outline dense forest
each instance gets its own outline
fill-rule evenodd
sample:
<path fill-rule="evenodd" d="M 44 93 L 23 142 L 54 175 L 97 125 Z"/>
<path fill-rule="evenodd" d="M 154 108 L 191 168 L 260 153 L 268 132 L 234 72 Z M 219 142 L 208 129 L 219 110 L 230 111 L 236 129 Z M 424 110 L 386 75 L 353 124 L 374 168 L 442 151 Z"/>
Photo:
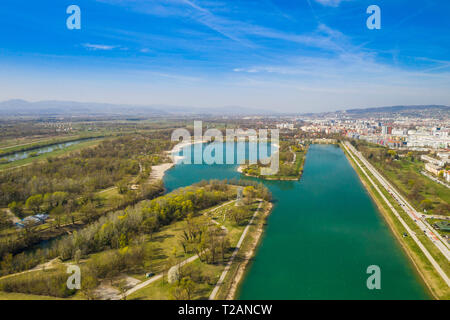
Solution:
<path fill-rule="evenodd" d="M 76 229 L 83 225 L 94 221 L 106 213 L 123 208 L 144 199 L 150 199 L 160 194 L 163 190 L 163 185 L 159 182 L 148 183 L 152 165 L 167 161 L 165 151 L 173 145 L 167 138 L 168 132 L 150 134 L 134 134 L 104 140 L 99 145 L 56 158 L 50 158 L 43 162 L 36 162 L 28 166 L 0 173 L 0 206 L 8 207 L 9 211 L 17 217 L 22 218 L 32 214 L 43 213 L 49 214 L 53 230 L 44 229 L 30 221 L 24 222 L 25 228 L 16 230 L 5 230 L 12 226 L 4 211 L 0 216 L 0 236 L 0 256 L 10 253 L 14 255 L 42 240 L 66 232 L 60 228 L 62 224 L 71 225 L 71 229 Z M 99 192 L 110 187 L 117 187 L 118 196 L 103 197 Z M 139 184 L 139 188 L 132 190 L 130 184 Z"/>
<path fill-rule="evenodd" d="M 53 201 L 58 203 L 67 203 L 69 199 L 75 199 L 81 196 L 113 186 L 124 178 L 142 173 L 148 176 L 152 165 L 159 163 L 163 160 L 160 155 L 164 151 L 170 148 L 171 142 L 166 140 L 156 140 L 148 136 L 140 135 L 131 135 L 113 139 L 109 139 L 102 142 L 97 146 L 89 148 L 58 158 L 48 158 L 46 162 L 36 163 L 19 169 L 0 172 L 0 206 L 9 206 L 20 215 L 23 210 L 36 211 L 43 210 L 45 205 L 51 207 L 51 198 L 55 192 L 66 192 L 66 197 L 60 201 Z"/>

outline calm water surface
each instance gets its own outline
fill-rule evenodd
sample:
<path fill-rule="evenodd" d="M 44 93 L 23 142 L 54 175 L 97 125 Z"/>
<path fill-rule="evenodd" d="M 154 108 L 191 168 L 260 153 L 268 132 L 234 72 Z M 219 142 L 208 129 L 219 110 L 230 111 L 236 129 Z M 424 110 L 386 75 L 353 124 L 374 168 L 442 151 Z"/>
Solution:
<path fill-rule="evenodd" d="M 300 181 L 265 181 L 264 183 L 272 192 L 275 204 L 274 209 L 268 220 L 268 225 L 260 246 L 242 284 L 238 298 L 243 299 L 430 299 L 427 290 L 388 228 L 382 217 L 340 148 L 332 145 L 311 145 L 306 160 L 303 177 Z M 167 188 L 171 190 L 206 179 L 240 178 L 240 174 L 236 170 L 237 165 L 185 165 L 181 164 L 168 171 L 164 179 Z M 381 290 L 368 290 L 366 286 L 367 277 L 366 270 L 369 265 L 378 265 L 381 269 Z"/>

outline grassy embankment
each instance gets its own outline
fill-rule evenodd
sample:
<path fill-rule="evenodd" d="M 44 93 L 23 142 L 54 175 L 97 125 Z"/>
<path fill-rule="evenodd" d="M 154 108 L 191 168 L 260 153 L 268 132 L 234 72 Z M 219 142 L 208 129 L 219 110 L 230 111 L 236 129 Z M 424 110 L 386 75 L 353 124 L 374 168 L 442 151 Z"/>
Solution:
<path fill-rule="evenodd" d="M 416 269 L 428 288 L 431 294 L 437 299 L 450 299 L 450 289 L 437 272 L 411 237 L 402 237 L 406 230 L 385 202 L 380 195 L 361 170 L 354 162 L 345 149 L 341 147 L 353 167 L 357 173 L 361 181 L 375 203 L 386 222 L 403 249 L 414 265 Z M 370 178 L 376 183 L 378 187 L 407 224 L 416 234 L 416 235 L 447 275 L 450 275 L 450 266 L 446 259 L 430 240 L 423 233 L 409 217 L 391 196 L 377 181 L 369 171 L 365 169 Z M 363 164 L 357 160 L 360 165 L 365 168 Z"/>
<path fill-rule="evenodd" d="M 255 218 L 252 225 L 250 227 L 247 235 L 242 244 L 241 248 L 236 257 L 216 296 L 217 301 L 224 299 L 231 300 L 236 299 L 239 293 L 239 288 L 251 262 L 260 243 L 264 232 L 267 219 L 271 212 L 273 207 L 272 203 L 266 202 L 262 206 L 259 213 Z"/>

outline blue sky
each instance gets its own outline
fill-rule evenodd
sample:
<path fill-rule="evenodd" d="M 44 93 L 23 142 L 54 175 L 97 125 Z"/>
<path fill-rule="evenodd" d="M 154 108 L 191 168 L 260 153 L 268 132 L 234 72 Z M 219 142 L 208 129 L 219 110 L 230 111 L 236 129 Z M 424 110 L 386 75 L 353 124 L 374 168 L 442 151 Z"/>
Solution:
<path fill-rule="evenodd" d="M 185 106 L 214 107 L 236 105 L 280 111 L 312 112 L 349 108 L 404 104 L 450 104 L 450 2 L 442 0 L 360 0 L 256 0 L 252 1 L 148 0 L 101 0 L 95 1 L 65 0 L 1 0 L 0 8 L 0 100 L 19 98 L 35 101 L 48 99 L 141 104 L 163 104 Z M 73 3 L 81 8 L 81 30 L 68 30 L 66 26 L 66 8 Z M 381 7 L 381 30 L 370 30 L 366 27 L 367 7 L 373 3 Z"/>

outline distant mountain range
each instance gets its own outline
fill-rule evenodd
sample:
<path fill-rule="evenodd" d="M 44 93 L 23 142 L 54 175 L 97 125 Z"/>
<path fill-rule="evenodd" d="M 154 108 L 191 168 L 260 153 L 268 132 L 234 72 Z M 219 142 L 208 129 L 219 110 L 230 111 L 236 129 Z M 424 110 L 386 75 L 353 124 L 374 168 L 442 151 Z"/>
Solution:
<path fill-rule="evenodd" d="M 411 106 L 395 106 L 381 107 L 373 108 L 355 109 L 351 109 L 344 111 L 349 114 L 382 113 L 388 113 L 392 114 L 394 113 L 417 112 L 431 111 L 436 112 L 444 111 L 449 112 L 450 108 L 449 106 L 439 105 L 415 105 Z"/>
<path fill-rule="evenodd" d="M 442 105 L 413 105 L 409 106 L 391 106 L 381 107 L 363 108 L 343 110 L 332 112 L 318 113 L 313 115 L 318 117 L 329 116 L 343 117 L 360 118 L 368 118 L 373 117 L 377 118 L 390 117 L 412 117 L 435 118 L 443 119 L 450 118 L 450 107 Z"/>
<path fill-rule="evenodd" d="M 271 111 L 248 108 L 237 106 L 227 106 L 219 108 L 203 108 L 184 106 L 158 105 L 132 105 L 120 104 L 98 103 L 63 101 L 49 101 L 29 102 L 24 100 L 17 99 L 0 102 L 0 116 L 37 116 L 41 117 L 58 116 L 158 116 L 181 115 L 242 115 L 265 114 L 271 114 Z"/>
<path fill-rule="evenodd" d="M 282 111 L 277 110 L 276 113 L 270 110 L 243 107 L 241 106 L 226 106 L 218 108 L 204 108 L 184 106 L 158 105 L 136 105 L 80 102 L 66 101 L 49 101 L 29 102 L 24 100 L 17 99 L 0 102 L 0 116 L 5 117 L 47 117 L 70 116 L 78 117 L 101 116 L 133 117 L 166 116 L 198 115 L 207 116 L 219 116 L 262 115 L 268 116 L 283 115 Z M 394 106 L 370 108 L 352 109 L 332 112 L 312 113 L 302 115 L 311 115 L 319 117 L 333 115 L 337 116 L 366 117 L 401 116 L 418 116 L 440 118 L 450 117 L 450 107 L 441 105 L 418 105 L 414 106 Z"/>

